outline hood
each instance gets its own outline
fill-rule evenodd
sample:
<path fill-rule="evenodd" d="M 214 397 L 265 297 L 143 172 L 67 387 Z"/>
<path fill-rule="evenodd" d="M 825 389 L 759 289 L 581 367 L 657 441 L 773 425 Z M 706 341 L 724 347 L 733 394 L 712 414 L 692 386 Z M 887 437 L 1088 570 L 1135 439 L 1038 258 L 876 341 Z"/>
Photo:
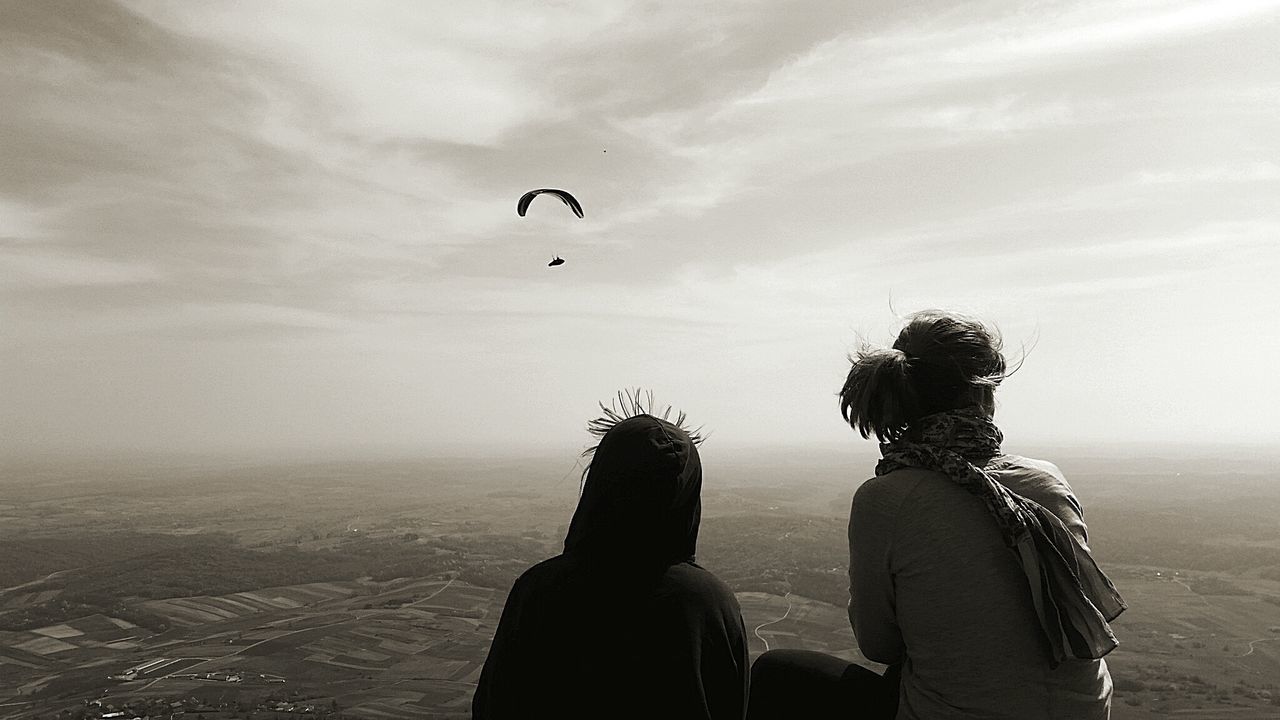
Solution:
<path fill-rule="evenodd" d="M 699 454 L 689 435 L 675 425 L 650 415 L 638 415 L 619 422 L 601 438 L 589 467 L 579 502 L 565 540 L 564 553 L 628 564 L 637 563 L 667 565 L 694 559 L 701 511 L 700 497 L 702 478 Z"/>

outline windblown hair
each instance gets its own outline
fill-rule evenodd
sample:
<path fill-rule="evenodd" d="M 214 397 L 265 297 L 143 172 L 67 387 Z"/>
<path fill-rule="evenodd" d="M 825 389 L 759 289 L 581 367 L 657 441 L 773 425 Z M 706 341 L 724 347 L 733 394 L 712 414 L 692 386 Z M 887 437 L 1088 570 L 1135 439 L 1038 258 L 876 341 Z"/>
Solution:
<path fill-rule="evenodd" d="M 695 446 L 700 445 L 708 435 L 703 433 L 703 427 L 689 428 L 686 423 L 686 412 L 676 411 L 669 405 L 659 409 L 655 402 L 653 390 L 634 389 L 619 390 L 608 406 L 603 402 L 598 403 L 603 414 L 589 421 L 587 428 L 589 433 L 597 438 L 603 438 L 606 433 L 621 421 L 641 415 L 649 415 L 670 423 L 686 433 Z M 590 458 L 598 448 L 598 442 L 582 452 L 582 457 Z M 590 466 L 589 461 L 582 471 L 582 481 L 585 482 Z M 673 411 L 677 413 L 674 419 L 670 418 Z"/>
<path fill-rule="evenodd" d="M 938 310 L 926 310 L 909 315 L 892 348 L 879 348 L 865 344 L 850 359 L 852 366 L 839 394 L 842 417 L 865 438 L 873 434 L 881 442 L 898 440 L 908 435 L 912 426 L 922 417 L 939 412 L 970 407 L 991 407 L 994 402 L 994 390 L 1010 373 L 1002 353 L 1003 343 L 998 331 L 973 318 L 957 313 Z"/>
<path fill-rule="evenodd" d="M 686 413 L 678 410 L 675 419 L 671 419 L 672 406 L 668 405 L 660 410 L 657 409 L 653 391 L 635 388 L 618 391 L 616 397 L 606 406 L 603 402 L 599 403 L 603 415 L 588 421 L 588 432 L 597 438 L 601 438 L 618 423 L 623 420 L 641 415 L 650 415 L 670 423 L 686 433 L 695 445 L 700 445 L 706 437 L 702 434 L 702 426 L 690 429 L 686 424 Z M 595 445 L 583 452 L 584 457 L 591 456 L 599 445 Z"/>

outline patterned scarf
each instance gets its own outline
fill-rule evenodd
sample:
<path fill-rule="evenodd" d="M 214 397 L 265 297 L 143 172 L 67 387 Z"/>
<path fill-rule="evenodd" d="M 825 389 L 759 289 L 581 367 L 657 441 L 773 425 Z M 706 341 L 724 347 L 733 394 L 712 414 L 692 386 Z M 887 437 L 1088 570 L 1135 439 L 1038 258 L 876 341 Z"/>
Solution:
<path fill-rule="evenodd" d="M 993 517 L 1008 547 L 1015 553 L 1028 580 L 1030 594 L 1044 634 L 1052 651 L 1052 667 L 1057 667 L 1065 658 L 1100 659 L 1119 644 L 1107 623 L 1128 607 L 1111 582 L 1094 561 L 1088 549 L 1069 531 L 1058 517 L 1036 502 L 1010 492 L 982 468 L 999 453 L 1003 435 L 990 419 L 974 408 L 933 414 L 920 419 L 916 443 L 905 439 L 881 445 L 882 459 L 876 467 L 876 476 L 907 466 L 941 472 L 982 500 Z"/>

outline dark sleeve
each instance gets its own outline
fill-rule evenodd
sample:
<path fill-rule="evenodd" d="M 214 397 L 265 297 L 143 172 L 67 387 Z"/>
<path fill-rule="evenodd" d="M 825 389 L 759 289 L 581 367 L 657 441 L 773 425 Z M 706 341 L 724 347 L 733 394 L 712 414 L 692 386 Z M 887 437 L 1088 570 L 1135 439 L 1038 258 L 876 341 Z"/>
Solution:
<path fill-rule="evenodd" d="M 530 639 L 526 637 L 527 629 L 526 607 L 528 603 L 527 581 L 523 575 L 513 586 L 508 596 L 488 654 L 483 667 L 472 702 L 472 719 L 477 720 L 497 720 L 522 717 L 521 707 L 525 692 L 523 686 L 529 677 L 528 668 Z"/>
<path fill-rule="evenodd" d="M 894 582 L 890 566 L 890 555 L 897 510 L 895 503 L 877 490 L 879 483 L 873 479 L 859 488 L 852 503 L 849 527 L 850 577 L 850 598 L 848 613 L 861 652 L 872 661 L 891 664 L 902 660 L 904 645 L 896 619 Z"/>
<path fill-rule="evenodd" d="M 746 714 L 749 691 L 750 669 L 750 658 L 745 627 L 736 598 L 726 589 L 727 596 L 725 616 L 722 620 L 724 629 L 723 638 L 712 641 L 712 646 L 720 651 L 711 656 L 704 651 L 703 674 L 709 715 L 712 720 L 742 720 Z M 709 656 L 712 663 L 706 662 Z"/>
<path fill-rule="evenodd" d="M 719 581 L 703 577 L 679 595 L 665 597 L 656 616 L 661 618 L 653 630 L 655 649 L 662 648 L 652 659 L 651 675 L 656 686 L 663 688 L 664 692 L 651 694 L 651 700 L 657 703 L 650 716 L 674 720 L 742 720 L 746 714 L 749 686 L 750 660 L 744 625 L 738 604 L 731 591 Z"/>
<path fill-rule="evenodd" d="M 741 710 L 732 714 L 727 713 L 724 717 L 745 718 L 748 705 L 751 661 L 747 636 L 743 619 L 735 598 L 734 604 L 736 611 L 736 632 L 733 638 L 734 646 L 734 652 L 738 662 L 737 666 L 739 676 L 737 684 L 738 696 L 741 701 Z"/>

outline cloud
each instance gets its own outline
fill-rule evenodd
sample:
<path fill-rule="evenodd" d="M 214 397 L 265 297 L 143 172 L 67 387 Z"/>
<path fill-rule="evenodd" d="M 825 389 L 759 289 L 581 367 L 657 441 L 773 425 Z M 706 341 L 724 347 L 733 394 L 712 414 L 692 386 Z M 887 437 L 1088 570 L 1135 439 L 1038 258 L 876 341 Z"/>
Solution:
<path fill-rule="evenodd" d="M 416 164 L 371 161 L 361 147 L 323 130 L 326 119 L 312 89 L 288 75 L 276 60 L 252 56 L 168 29 L 111 2 L 6 4 L 2 33 L 6 64 L 0 72 L 0 89 L 13 101 L 0 116 L 5 133 L 0 149 L 3 234 L 19 241 L 57 245 L 56 255 L 9 255 L 9 297 L 46 292 L 50 284 L 69 283 L 115 285 L 146 280 L 153 284 L 156 303 L 224 300 L 326 306 L 342 296 L 343 276 L 434 267 L 441 249 L 465 240 L 456 220 L 458 207 L 427 190 L 447 184 L 449 170 Z M 82 306 L 91 315 L 116 302 L 131 304 L 129 295 L 112 292 Z M 191 314 L 192 324 L 205 323 L 208 315 Z"/>
<path fill-rule="evenodd" d="M 17 243 L 38 236 L 43 222 L 43 214 L 40 209 L 11 198 L 0 197 L 0 243 L 7 242 Z"/>
<path fill-rule="evenodd" d="M 78 255 L 69 252 L 37 247 L 0 246 L 0 286 L 80 286 L 133 284 L 158 281 L 163 277 L 157 267 L 145 262 L 125 262 Z"/>
<path fill-rule="evenodd" d="M 1265 160 L 1256 161 L 1232 165 L 1222 165 L 1204 168 L 1175 171 L 1145 171 L 1138 174 L 1135 181 L 1148 185 L 1227 183 L 1246 183 L 1269 182 L 1280 180 L 1280 165 Z"/>
<path fill-rule="evenodd" d="M 471 3 L 465 8 L 435 2 L 429 7 L 395 2 L 339 3 L 205 5 L 183 8 L 166 3 L 137 2 L 132 7 L 177 32 L 200 36 L 250 55 L 290 64 L 296 77 L 316 89 L 315 101 L 330 129 L 377 138 L 417 137 L 460 142 L 488 143 L 530 115 L 547 112 L 551 105 L 510 68 L 520 47 L 520 8 Z M 482 19 L 500 21 L 491 27 Z"/>
<path fill-rule="evenodd" d="M 892 27 L 849 30 L 775 67 L 763 85 L 729 100 L 709 115 L 665 124 L 679 133 L 666 142 L 699 146 L 706 154 L 721 158 L 736 152 L 749 160 L 739 173 L 743 180 L 773 173 L 811 172 L 958 142 L 989 142 L 992 137 L 1032 131 L 1064 132 L 1087 126 L 1106 127 L 1155 121 L 1202 111 L 1219 118 L 1225 101 L 1258 118 L 1275 104 L 1259 95 L 1257 64 L 1247 53 L 1224 53 L 1212 45 L 1190 51 L 1176 43 L 1190 39 L 1253 32 L 1239 43 L 1244 48 L 1264 47 L 1254 21 L 1280 15 L 1280 2 L 1105 3 L 1093 2 L 1042 6 L 1035 12 L 1011 12 L 994 3 L 976 3 L 929 15 L 912 16 Z M 1223 96 L 1212 109 L 1190 101 L 1182 77 L 1202 71 L 1205 62 L 1239 69 L 1236 89 L 1216 88 Z"/>
<path fill-rule="evenodd" d="M 516 2 L 442 3 L 195 3 L 86 1 L 0 4 L 0 187 L 0 295 L 6 344 L 33 387 L 79 377 L 79 365 L 41 371 L 41 356 L 113 353 L 115 373 L 144 389 L 152 376 L 171 377 L 176 406 L 201 407 L 231 384 L 229 373 L 187 387 L 187 346 L 200 345 L 246 388 L 245 405 L 326 396 L 334 387 L 396 403 L 398 416 L 373 425 L 414 438 L 425 428 L 448 432 L 425 407 L 480 423 L 498 374 L 536 395 L 584 400 L 629 380 L 670 382 L 731 418 L 752 408 L 719 399 L 756 386 L 790 433 L 818 425 L 802 417 L 808 398 L 829 398 L 824 378 L 858 329 L 919 305 L 959 306 L 1024 327 L 1078 335 L 1113 317 L 1108 299 L 1122 294 L 1152 328 L 1211 318 L 1225 278 L 1261 305 L 1276 258 L 1275 152 L 1277 2 L 1044 2 L 1016 9 L 997 3 L 740 2 L 718 6 Z M 585 220 L 552 203 L 517 218 L 515 199 L 533 187 L 564 187 L 583 200 Z M 778 428 L 727 421 L 734 431 L 768 436 Z M 74 405 L 43 405 L 49 428 Z M 320 403 L 309 426 L 335 436 Z M 290 399 L 270 389 L 277 380 L 292 382 Z M 553 271 L 544 266 L 553 252 L 569 261 Z M 535 422 L 514 432 L 550 432 Z"/>
<path fill-rule="evenodd" d="M 1191 36 L 1220 32 L 1280 12 L 1280 3 L 1273 0 L 1225 3 L 1204 0 L 1188 2 L 1151 2 L 1147 0 L 1129 0 L 1125 2 L 1091 2 L 1040 6 L 1037 12 L 1007 11 L 1007 6 L 991 3 L 974 3 L 928 19 L 913 18 L 895 30 L 867 35 L 855 32 L 823 44 L 773 76 L 769 84 L 741 102 L 749 104 L 787 102 L 836 94 L 872 94 L 881 102 L 937 89 L 945 85 L 1028 73 L 1066 65 L 1101 65 L 1113 60 L 1118 53 Z"/>

